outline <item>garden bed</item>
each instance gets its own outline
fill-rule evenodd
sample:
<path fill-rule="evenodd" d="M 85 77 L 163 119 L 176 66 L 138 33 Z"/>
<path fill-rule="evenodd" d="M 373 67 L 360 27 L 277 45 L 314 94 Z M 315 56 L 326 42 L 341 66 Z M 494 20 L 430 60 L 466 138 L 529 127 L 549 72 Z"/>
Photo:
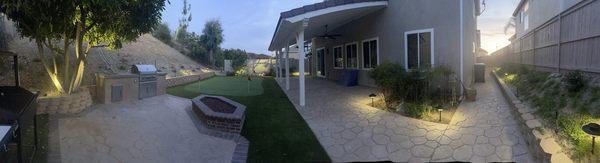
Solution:
<path fill-rule="evenodd" d="M 446 124 L 449 124 L 453 116 L 457 109 L 458 103 L 453 106 L 448 103 L 446 104 L 434 104 L 434 106 L 428 104 L 424 104 L 420 105 L 410 104 L 412 108 L 417 107 L 424 107 L 417 110 L 423 110 L 422 113 L 418 113 L 402 110 L 403 106 L 396 105 L 392 108 L 388 108 L 385 104 L 384 100 L 377 100 L 372 103 L 373 104 L 369 103 L 368 105 L 375 108 L 388 111 L 399 114 L 403 116 L 414 118 L 431 122 Z M 443 109 L 441 112 L 441 117 L 438 109 Z"/>
<path fill-rule="evenodd" d="M 449 124 L 457 108 L 459 102 L 458 98 L 461 87 L 455 74 L 450 68 L 443 66 L 437 66 L 433 68 L 417 69 L 404 70 L 402 65 L 391 63 L 385 63 L 369 71 L 369 76 L 373 78 L 381 93 L 379 94 L 380 100 L 370 106 L 397 113 L 405 116 L 433 122 Z"/>
<path fill-rule="evenodd" d="M 582 162 L 592 162 L 599 160 L 600 153 L 591 154 L 592 144 L 592 137 L 583 132 L 582 126 L 591 122 L 600 122 L 598 118 L 600 109 L 600 87 L 590 81 L 594 78 L 578 71 L 574 71 L 561 74 L 533 70 L 527 67 L 516 65 L 506 65 L 496 69 L 497 75 L 501 78 L 523 103 L 534 109 L 533 116 L 543 119 L 542 126 L 537 131 L 552 135 L 572 158 Z"/>

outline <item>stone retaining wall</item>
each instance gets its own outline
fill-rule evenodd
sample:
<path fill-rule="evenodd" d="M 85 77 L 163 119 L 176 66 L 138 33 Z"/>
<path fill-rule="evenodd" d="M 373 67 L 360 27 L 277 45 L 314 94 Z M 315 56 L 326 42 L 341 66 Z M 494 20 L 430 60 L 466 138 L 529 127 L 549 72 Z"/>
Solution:
<path fill-rule="evenodd" d="M 93 104 L 92 97 L 88 88 L 81 88 L 79 92 L 74 93 L 70 95 L 63 95 L 55 97 L 42 97 L 38 98 L 37 114 L 46 114 L 44 113 L 53 114 L 73 114 L 78 113 L 84 110 L 89 107 Z"/>
<path fill-rule="evenodd" d="M 507 85 L 493 70 L 491 74 L 497 82 L 504 96 L 511 107 L 511 111 L 518 123 L 521 134 L 522 133 L 527 144 L 530 152 L 535 159 L 539 162 L 547 163 L 548 162 L 555 162 L 564 163 L 573 162 L 563 151 L 562 147 L 557 142 L 549 129 L 545 129 L 546 133 L 542 133 L 537 129 L 543 129 L 542 120 L 533 115 L 534 109 L 533 109 L 525 104 L 520 100 L 518 98 Z"/>
<path fill-rule="evenodd" d="M 186 84 L 197 81 L 202 79 L 209 78 L 215 75 L 215 73 L 213 72 L 208 72 L 210 73 L 205 73 L 193 75 L 178 77 L 170 78 L 166 79 L 166 87 L 172 87 L 180 85 Z"/>

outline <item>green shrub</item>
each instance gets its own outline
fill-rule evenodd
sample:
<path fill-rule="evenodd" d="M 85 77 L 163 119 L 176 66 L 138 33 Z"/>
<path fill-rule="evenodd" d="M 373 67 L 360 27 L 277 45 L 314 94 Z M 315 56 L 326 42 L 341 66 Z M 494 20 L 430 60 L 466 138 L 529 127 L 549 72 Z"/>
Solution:
<path fill-rule="evenodd" d="M 433 101 L 439 102 L 448 101 L 447 99 L 452 95 L 449 90 L 456 87 L 449 82 L 451 80 L 454 73 L 450 68 L 443 66 L 439 66 L 432 69 L 413 69 L 405 71 L 402 65 L 390 63 L 384 63 L 369 72 L 369 76 L 374 79 L 376 84 L 380 89 L 383 94 L 385 102 L 388 108 L 392 108 L 395 103 L 404 102 L 418 104 L 424 104 Z"/>
<path fill-rule="evenodd" d="M 408 73 L 406 78 L 404 78 L 404 83 L 401 87 L 402 89 L 403 87 L 402 92 L 406 92 L 403 97 L 404 101 L 413 103 L 417 103 L 421 104 L 422 103 L 429 98 L 427 93 L 429 92 L 429 84 L 431 77 L 432 76 L 430 71 L 426 70 L 410 70 Z"/>
<path fill-rule="evenodd" d="M 524 65 L 512 65 L 515 66 L 517 69 L 517 73 L 519 74 L 526 75 L 532 72 L 532 70 L 528 67 Z"/>
<path fill-rule="evenodd" d="M 404 103 L 402 107 L 403 111 L 407 116 L 415 118 L 422 118 L 426 115 L 430 113 L 432 111 L 432 107 L 424 104 L 405 103 Z"/>
<path fill-rule="evenodd" d="M 403 80 L 406 75 L 406 73 L 402 65 L 393 63 L 383 63 L 370 71 L 369 76 L 373 79 L 383 95 L 383 98 L 388 108 L 392 108 L 394 103 L 400 100 L 401 94 L 406 93 L 401 91 L 399 87 L 403 85 Z"/>
<path fill-rule="evenodd" d="M 226 72 L 226 76 L 234 76 L 237 74 L 234 72 Z"/>
<path fill-rule="evenodd" d="M 582 131 L 581 126 L 589 123 L 592 121 L 592 117 L 585 115 L 568 115 L 566 116 L 559 116 L 557 122 L 559 127 L 559 131 L 564 135 L 571 139 L 575 146 L 575 151 L 576 155 L 579 155 L 587 153 L 591 150 L 591 139 L 589 135 Z"/>
<path fill-rule="evenodd" d="M 578 70 L 570 72 L 569 72 L 565 75 L 564 79 L 565 81 L 566 87 L 569 93 L 575 93 L 580 91 L 585 85 L 585 78 L 582 72 Z"/>
<path fill-rule="evenodd" d="M 457 85 L 453 85 L 456 83 L 453 83 L 449 82 L 454 79 L 453 78 L 454 72 L 449 68 L 445 66 L 436 66 L 432 71 L 429 78 L 430 83 L 429 84 L 429 92 L 428 92 L 430 99 L 440 102 L 445 102 L 451 99 L 452 93 L 453 88 L 456 92 L 457 89 L 455 89 Z"/>
<path fill-rule="evenodd" d="M 269 69 L 267 73 L 265 73 L 265 76 L 269 76 L 273 77 L 277 76 L 276 75 L 275 69 L 276 70 L 275 68 L 271 66 L 270 68 L 269 66 Z"/>

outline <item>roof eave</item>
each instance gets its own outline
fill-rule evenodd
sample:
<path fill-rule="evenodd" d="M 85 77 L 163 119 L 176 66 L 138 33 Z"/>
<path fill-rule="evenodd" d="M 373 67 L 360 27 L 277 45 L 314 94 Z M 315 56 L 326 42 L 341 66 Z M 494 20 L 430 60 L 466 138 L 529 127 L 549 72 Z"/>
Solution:
<path fill-rule="evenodd" d="M 524 4 L 527 0 L 521 0 L 518 5 L 515 9 L 512 16 L 515 17 L 513 16 L 517 16 L 518 12 L 519 14 L 520 9 Z"/>

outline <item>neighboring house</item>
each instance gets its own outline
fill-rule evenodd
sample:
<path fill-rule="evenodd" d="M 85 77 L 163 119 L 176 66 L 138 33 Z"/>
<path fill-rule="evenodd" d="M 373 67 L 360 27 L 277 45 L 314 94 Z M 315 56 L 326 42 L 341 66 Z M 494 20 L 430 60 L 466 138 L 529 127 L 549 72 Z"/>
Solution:
<path fill-rule="evenodd" d="M 308 58 L 310 74 L 315 74 L 319 77 L 336 80 L 345 69 L 359 70 L 359 85 L 374 86 L 374 81 L 367 75 L 369 70 L 385 62 L 401 63 L 407 69 L 415 69 L 442 65 L 447 66 L 453 70 L 466 87 L 471 87 L 473 82 L 472 75 L 476 49 L 478 49 L 476 39 L 476 19 L 479 14 L 479 0 L 327 0 L 323 2 L 305 6 L 281 13 L 269 50 L 277 53 L 278 58 L 285 57 L 285 51 L 291 47 L 308 45 L 305 51 L 300 51 L 300 56 L 310 53 Z M 301 104 L 303 91 L 303 78 L 301 74 L 300 80 Z M 303 64 L 304 60 L 299 60 L 299 65 Z"/>
<path fill-rule="evenodd" d="M 513 13 L 513 17 L 515 17 L 516 23 L 516 37 L 520 38 L 548 21 L 553 18 L 560 13 L 568 9 L 583 0 L 521 0 L 517 7 Z"/>
<path fill-rule="evenodd" d="M 519 4 L 513 13 L 516 24 L 515 28 L 516 34 L 510 38 L 511 44 L 508 46 L 493 53 L 503 57 L 494 57 L 506 62 L 517 63 L 534 66 L 543 70 L 559 71 L 564 70 L 580 70 L 598 73 L 600 72 L 600 45 L 600 12 L 600 2 L 596 0 L 521 0 Z"/>
<path fill-rule="evenodd" d="M 247 52 L 248 59 L 247 57 L 246 64 L 247 68 L 251 69 L 253 73 L 259 74 L 261 75 L 268 74 L 272 65 L 274 62 L 273 57 L 264 54 L 248 53 Z"/>

